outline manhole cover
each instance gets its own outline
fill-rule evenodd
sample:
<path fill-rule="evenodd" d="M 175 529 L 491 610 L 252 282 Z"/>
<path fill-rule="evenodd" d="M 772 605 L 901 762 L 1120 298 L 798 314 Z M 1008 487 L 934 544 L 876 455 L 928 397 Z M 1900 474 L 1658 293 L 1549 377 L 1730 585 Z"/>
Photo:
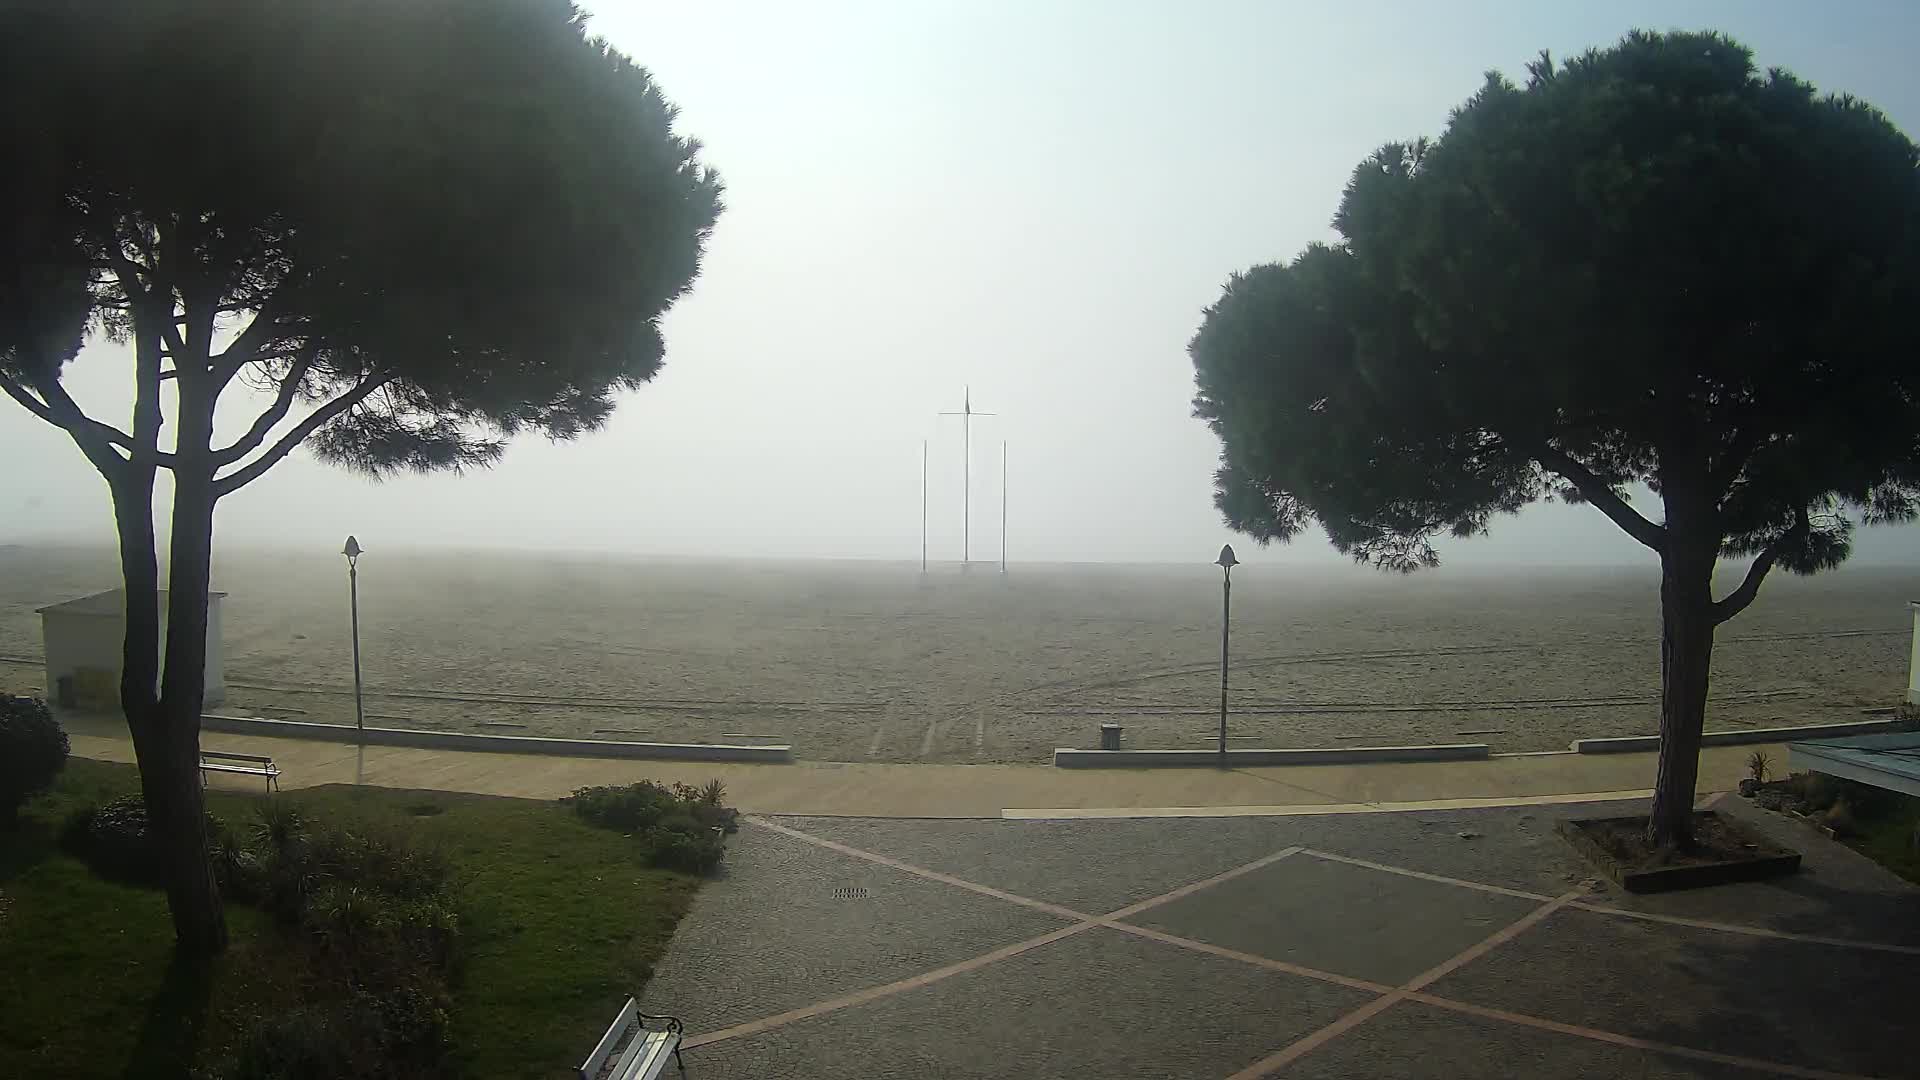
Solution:
<path fill-rule="evenodd" d="M 870 892 L 866 887 L 850 886 L 848 887 L 837 887 L 832 890 L 832 896 L 837 899 L 847 900 L 868 898 Z"/>

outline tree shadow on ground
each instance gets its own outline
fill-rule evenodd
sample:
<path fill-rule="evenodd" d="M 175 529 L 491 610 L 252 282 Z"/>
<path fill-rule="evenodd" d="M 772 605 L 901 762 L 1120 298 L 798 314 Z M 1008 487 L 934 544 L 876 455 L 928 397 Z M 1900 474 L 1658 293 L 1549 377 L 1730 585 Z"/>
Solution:
<path fill-rule="evenodd" d="M 207 958 L 186 955 L 176 947 L 156 994 L 150 1000 L 123 1076 L 124 1080 L 155 1080 L 186 1077 L 191 1063 L 195 1060 L 206 1025 L 215 973 L 215 962 Z"/>
<path fill-rule="evenodd" d="M 13 829 L 0 829 L 0 886 L 24 874 L 51 856 L 57 849 L 56 829 L 49 823 L 23 815 Z"/>

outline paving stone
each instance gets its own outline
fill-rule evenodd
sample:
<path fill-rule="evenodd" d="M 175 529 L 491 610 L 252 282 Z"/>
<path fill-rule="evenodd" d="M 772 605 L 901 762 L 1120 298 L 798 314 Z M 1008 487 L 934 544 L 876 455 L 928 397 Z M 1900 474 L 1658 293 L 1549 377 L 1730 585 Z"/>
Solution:
<path fill-rule="evenodd" d="M 1752 1080 L 1757 1074 L 1749 1070 L 1661 1054 L 1465 1015 L 1413 1002 L 1403 1002 L 1293 1063 L 1283 1074 L 1291 1080 L 1378 1080 L 1387 1076 L 1400 1080 L 1543 1080 Z"/>
<path fill-rule="evenodd" d="M 819 836 L 1019 894 L 1095 914 L 1103 914 L 1251 862 L 1294 841 L 1278 840 L 1270 819 L 1154 819 L 1081 821 L 913 820 L 782 818 L 780 822 Z"/>
<path fill-rule="evenodd" d="M 1474 1003 L 1683 1046 L 1806 1067 L 1889 1076 L 1914 1074 L 1911 1040 L 1895 1033 L 1911 1022 L 1911 1003 L 1920 999 L 1920 957 L 1666 925 L 1576 910 L 1562 910 L 1501 948 L 1434 984 L 1428 992 Z"/>
<path fill-rule="evenodd" d="M 1800 873 L 1777 879 L 1660 894 L 1634 895 L 1609 886 L 1598 901 L 1625 908 L 1710 921 L 1760 926 L 1786 932 L 1920 947 L 1920 889 L 1898 878 L 1870 860 L 1794 818 L 1755 807 L 1749 801 L 1734 797 L 1721 800 L 1718 809 L 1737 821 L 1804 855 Z"/>
<path fill-rule="evenodd" d="M 785 838 L 749 826 L 729 840 L 726 877 L 705 885 L 674 937 L 644 995 L 645 1010 L 679 1016 L 693 1033 L 710 1031 L 856 990 L 905 978 L 1068 925 L 1068 921 Z M 864 889 L 863 898 L 837 898 L 835 889 Z"/>
<path fill-rule="evenodd" d="M 1093 929 L 1003 962 L 859 1007 L 804 1020 L 773 1031 L 695 1048 L 687 1053 L 689 1074 L 703 1080 L 847 1078 L 886 1080 L 1071 1080 L 1227 1076 L 1370 999 L 1363 993 L 1187 951 L 1107 929 Z"/>
<path fill-rule="evenodd" d="M 1365 996 L 1097 928 L 1022 955 L 895 996 L 694 1051 L 693 1077 L 1226 1076 L 1345 1011 Z M 1568 909 L 1430 988 L 1479 1004 L 1721 1053 L 1879 1075 L 1912 1075 L 1902 1033 L 1920 982 L 1917 958 L 1697 930 Z M 1353 816 L 1072 821 L 779 819 L 807 832 L 1033 898 L 1099 914 L 1184 886 L 1296 844 L 1409 869 L 1552 896 L 1567 891 L 1592 873 L 1551 830 L 1557 819 L 1632 812 L 1634 803 L 1612 803 Z M 709 1031 L 909 977 L 1068 925 L 1067 921 L 749 827 L 730 846 L 727 876 L 703 889 L 645 996 L 650 1009 L 682 1014 L 694 1032 Z M 1538 903 L 1301 855 L 1133 917 L 1168 932 L 1382 983 L 1400 983 L 1470 946 L 1535 908 Z M 1292 1071 L 1310 1076 L 1640 1076 L 1659 1079 L 1738 1075 L 1715 1066 L 1403 1003 L 1300 1061 Z M 1895 943 L 1916 937 L 1915 891 L 1822 837 L 1789 840 L 1807 853 L 1807 873 L 1781 883 L 1732 886 L 1656 898 L 1601 892 L 1595 900 L 1654 912 Z M 865 899 L 835 899 L 839 887 L 868 890 Z"/>
<path fill-rule="evenodd" d="M 1220 946 L 1335 973 L 1392 985 L 1403 983 L 1477 943 L 1538 907 L 1535 901 L 1485 893 L 1338 863 L 1299 854 L 1136 916 L 1129 921 Z"/>

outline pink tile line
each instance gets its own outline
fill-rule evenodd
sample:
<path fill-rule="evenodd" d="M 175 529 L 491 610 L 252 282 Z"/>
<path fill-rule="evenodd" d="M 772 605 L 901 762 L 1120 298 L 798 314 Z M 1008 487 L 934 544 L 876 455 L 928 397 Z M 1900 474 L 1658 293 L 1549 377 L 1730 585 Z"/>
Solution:
<path fill-rule="evenodd" d="M 813 835 L 758 817 L 750 817 L 743 819 L 749 824 L 817 846 L 856 858 L 1025 907 L 1076 921 L 1096 921 L 1098 917 L 1084 912 L 1007 892 Z"/>
<path fill-rule="evenodd" d="M 1809 1080 L 1873 1080 L 1866 1076 L 1820 1070 L 1705 1051 L 1481 1006 L 1420 992 L 1405 994 L 1405 999 L 1450 1011 L 1581 1038 L 1678 1057 L 1729 1065 Z"/>
<path fill-rule="evenodd" d="M 846 845 L 759 818 L 747 818 L 750 824 L 852 857 L 1040 911 L 1076 920 L 1075 924 L 906 979 L 864 989 L 793 1010 L 687 1038 L 684 1045 L 687 1049 L 750 1035 L 914 989 L 978 969 L 1096 927 L 1115 926 L 1117 921 L 1254 871 L 1300 851 L 1292 846 L 1206 879 L 1185 885 L 1169 892 L 1098 916 L 1006 892 L 885 856 Z M 1313 978 L 1348 984 L 1358 982 L 1338 975 L 1266 961 L 1264 965 Z M 1148 934 L 1171 943 L 1185 941 L 1170 935 Z M 1205 953 L 1213 950 L 1194 942 Z"/>
<path fill-rule="evenodd" d="M 1566 906 L 1585 911 L 1613 916 L 1771 939 L 1792 941 L 1905 955 L 1920 955 L 1920 947 L 1774 930 L 1766 927 L 1718 922 L 1642 911 L 1589 901 L 1575 901 Z M 1301 853 L 1315 858 L 1352 865 L 1387 873 L 1490 893 L 1543 902 L 1551 898 L 1545 895 L 1393 866 L 1306 847 Z"/>
<path fill-rule="evenodd" d="M 682 1045 L 687 1049 L 759 1033 L 813 1017 L 851 1007 L 924 986 L 1016 956 L 1033 949 L 1083 932 L 1099 924 L 1088 920 L 906 979 L 864 989 L 797 1009 L 711 1032 L 687 1037 Z"/>
<path fill-rule="evenodd" d="M 1295 1058 L 1368 1020 L 1399 1000 L 1411 1000 L 1453 1011 L 1622 1046 L 1813 1080 L 1872 1080 L 1868 1078 L 1709 1052 L 1462 1002 L 1423 992 L 1424 986 L 1507 940 L 1560 907 L 1750 935 L 1906 953 L 1920 953 L 1909 947 L 1784 933 L 1761 928 L 1659 915 L 1570 900 L 1577 892 L 1556 898 L 1302 848 L 1289 848 L 1211 878 L 1103 916 L 1093 916 L 974 883 L 757 818 L 747 818 L 748 822 L 811 844 L 1017 904 L 1082 919 L 1076 924 L 908 979 L 856 992 L 810 1006 L 687 1039 L 687 1048 L 757 1033 L 816 1015 L 861 1004 L 973 970 L 1099 926 L 1218 957 L 1382 995 L 1330 1026 L 1345 1024 L 1300 1050 Z M 1544 901 L 1543 906 L 1488 940 L 1407 984 L 1414 989 L 1392 987 L 1249 954 L 1118 921 L 1124 915 L 1131 915 L 1241 875 L 1297 853 L 1400 875 L 1494 893 Z"/>
<path fill-rule="evenodd" d="M 1322 1046 L 1353 1030 L 1439 979 L 1501 946 L 1575 899 L 1580 892 L 1569 892 L 1545 902 L 1514 922 L 1397 988 L 1343 1015 L 1326 1025 L 1232 1075 L 1228 1080 L 1259 1080 L 1283 1069 Z"/>

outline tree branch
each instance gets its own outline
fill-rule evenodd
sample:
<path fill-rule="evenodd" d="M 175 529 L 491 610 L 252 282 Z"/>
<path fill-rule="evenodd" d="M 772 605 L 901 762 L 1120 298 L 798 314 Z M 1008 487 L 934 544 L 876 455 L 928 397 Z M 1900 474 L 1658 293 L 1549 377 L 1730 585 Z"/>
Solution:
<path fill-rule="evenodd" d="M 148 456 L 136 451 L 135 441 L 131 435 L 113 426 L 87 416 L 56 382 L 35 381 L 34 387 L 47 401 L 34 398 L 25 387 L 1 373 L 0 380 L 9 395 L 47 423 L 72 431 L 71 425 L 76 424 L 108 446 L 119 447 L 138 457 Z M 155 451 L 150 454 L 155 464 L 172 469 L 174 462 L 174 455 Z"/>
<path fill-rule="evenodd" d="M 1533 447 L 1532 455 L 1541 465 L 1565 478 L 1586 499 L 1598 508 L 1626 533 L 1650 549 L 1660 553 L 1666 547 L 1666 533 L 1664 528 L 1649 521 L 1635 510 L 1607 483 L 1585 466 L 1564 452 L 1545 445 Z"/>
<path fill-rule="evenodd" d="M 239 470 L 214 480 L 213 491 L 216 499 L 231 493 L 262 475 L 320 427 L 342 414 L 391 380 L 391 375 L 368 377 L 344 395 L 325 404 L 305 418 L 263 454 Z"/>
<path fill-rule="evenodd" d="M 44 421 L 66 431 L 86 457 L 109 482 L 117 484 L 125 472 L 127 460 L 114 450 L 112 441 L 101 434 L 101 429 L 115 433 L 125 445 L 131 445 L 131 438 L 85 416 L 55 380 L 34 380 L 34 388 L 41 396 L 37 398 L 11 376 L 0 372 L 0 389 Z"/>
<path fill-rule="evenodd" d="M 235 463 L 257 448 L 290 411 L 301 384 L 313 365 L 315 350 L 307 350 L 295 363 L 280 383 L 274 403 L 256 419 L 246 434 L 230 446 L 215 452 L 213 459 L 217 467 Z"/>
<path fill-rule="evenodd" d="M 263 358 L 256 355 L 261 347 L 270 340 L 269 333 L 276 328 L 278 316 L 270 300 L 259 308 L 248 325 L 217 358 L 216 372 L 220 374 L 223 384 L 247 364 Z"/>
<path fill-rule="evenodd" d="M 1723 501 L 1763 440 L 1761 425 L 1755 424 L 1746 428 L 1736 430 L 1727 447 L 1709 475 L 1709 490 L 1715 494 L 1716 500 Z"/>
<path fill-rule="evenodd" d="M 1810 519 L 1804 509 L 1799 511 L 1795 524 L 1766 547 L 1752 562 L 1741 584 L 1731 594 L 1712 604 L 1712 615 L 1716 625 L 1728 621 L 1746 609 L 1756 598 L 1762 584 L 1787 544 L 1802 542 L 1811 527 Z"/>

